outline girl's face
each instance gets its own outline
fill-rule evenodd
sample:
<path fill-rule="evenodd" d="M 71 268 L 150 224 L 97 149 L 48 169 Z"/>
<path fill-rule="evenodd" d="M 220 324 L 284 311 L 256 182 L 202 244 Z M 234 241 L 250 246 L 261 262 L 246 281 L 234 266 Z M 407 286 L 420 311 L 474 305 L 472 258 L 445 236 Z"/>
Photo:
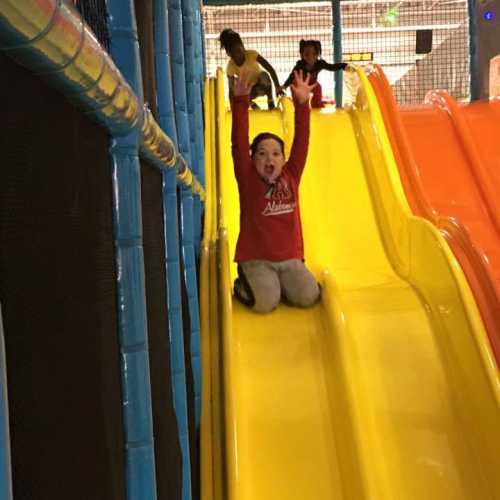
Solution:
<path fill-rule="evenodd" d="M 315 48 L 311 46 L 307 46 L 303 49 L 302 56 L 302 57 L 307 64 L 309 66 L 313 66 L 316 61 L 318 60 L 318 56 L 317 52 Z"/>
<path fill-rule="evenodd" d="M 226 53 L 238 66 L 242 66 L 244 64 L 245 60 L 245 50 L 243 45 L 238 43 L 227 48 L 226 49 Z"/>
<path fill-rule="evenodd" d="M 285 161 L 280 144 L 275 139 L 269 138 L 261 141 L 257 146 L 255 153 L 252 158 L 252 161 L 259 175 L 267 182 L 271 184 L 278 178 L 282 171 Z"/>

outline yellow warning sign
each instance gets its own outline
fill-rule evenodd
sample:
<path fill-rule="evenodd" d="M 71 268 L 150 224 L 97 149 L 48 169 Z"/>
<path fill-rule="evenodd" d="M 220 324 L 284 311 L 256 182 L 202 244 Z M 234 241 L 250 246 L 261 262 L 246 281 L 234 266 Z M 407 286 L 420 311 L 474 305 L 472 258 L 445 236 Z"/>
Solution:
<path fill-rule="evenodd" d="M 373 61 L 373 52 L 357 52 L 355 53 L 344 53 L 343 56 L 343 62 L 369 62 Z"/>

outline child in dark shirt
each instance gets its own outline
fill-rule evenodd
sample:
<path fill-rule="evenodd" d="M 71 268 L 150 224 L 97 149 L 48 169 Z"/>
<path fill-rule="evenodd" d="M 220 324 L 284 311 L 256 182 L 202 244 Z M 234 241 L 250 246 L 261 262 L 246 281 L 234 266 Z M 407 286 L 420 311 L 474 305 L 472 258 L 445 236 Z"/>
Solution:
<path fill-rule="evenodd" d="M 317 40 L 301 40 L 299 44 L 299 51 L 302 58 L 296 64 L 291 73 L 281 88 L 286 89 L 294 80 L 294 72 L 300 70 L 305 74 L 310 74 L 310 83 L 318 83 L 313 91 L 313 96 L 311 102 L 312 108 L 319 108 L 323 107 L 322 98 L 322 90 L 320 85 L 317 81 L 317 77 L 320 71 L 324 69 L 330 71 L 336 71 L 345 69 L 348 64 L 342 63 L 329 64 L 321 58 L 321 42 Z"/>
<path fill-rule="evenodd" d="M 295 72 L 292 88 L 295 108 L 295 134 L 288 162 L 284 156 L 284 145 L 282 139 L 275 135 L 267 132 L 257 135 L 250 146 L 248 134 L 248 107 L 250 86 L 245 73 L 235 80 L 233 88 L 232 113 L 232 151 L 240 201 L 240 233 L 237 242 L 235 260 L 238 264 L 239 277 L 235 282 L 235 296 L 259 313 L 271 312 L 278 304 L 283 296 L 289 304 L 301 307 L 311 306 L 318 300 L 320 293 L 318 284 L 303 262 L 304 254 L 299 202 L 299 185 L 307 155 L 309 135 L 309 100 L 314 84 L 310 85 L 310 74 L 304 78 L 302 72 Z"/>
<path fill-rule="evenodd" d="M 247 75 L 250 86 L 250 100 L 253 108 L 257 108 L 256 104 L 251 101 L 257 97 L 263 95 L 267 96 L 269 109 L 274 109 L 275 105 L 272 92 L 271 78 L 274 83 L 277 95 L 283 95 L 284 93 L 279 84 L 278 78 L 274 69 L 270 63 L 261 55 L 256 50 L 246 50 L 239 34 L 231 29 L 224 29 L 220 34 L 219 39 L 221 46 L 230 58 L 226 71 L 228 77 L 229 93 L 230 100 L 232 97 L 233 87 L 236 77 L 243 72 Z"/>

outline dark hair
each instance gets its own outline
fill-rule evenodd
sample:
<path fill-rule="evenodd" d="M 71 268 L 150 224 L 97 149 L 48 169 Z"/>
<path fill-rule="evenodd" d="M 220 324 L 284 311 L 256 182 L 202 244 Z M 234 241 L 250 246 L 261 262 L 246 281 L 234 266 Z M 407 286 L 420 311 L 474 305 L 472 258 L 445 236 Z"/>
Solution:
<path fill-rule="evenodd" d="M 250 147 L 252 159 L 255 154 L 259 143 L 263 141 L 268 139 L 272 139 L 278 142 L 280 146 L 281 150 L 284 156 L 284 141 L 278 136 L 272 133 L 268 132 L 264 132 L 259 134 L 254 138 Z"/>
<path fill-rule="evenodd" d="M 227 50 L 236 45 L 239 44 L 243 45 L 242 39 L 238 33 L 229 28 L 222 30 L 219 36 L 219 40 L 221 48 Z"/>
<path fill-rule="evenodd" d="M 304 51 L 306 47 L 313 47 L 316 52 L 318 56 L 321 56 L 321 42 L 318 40 L 305 40 L 301 39 L 299 43 L 299 51 L 302 57 Z"/>

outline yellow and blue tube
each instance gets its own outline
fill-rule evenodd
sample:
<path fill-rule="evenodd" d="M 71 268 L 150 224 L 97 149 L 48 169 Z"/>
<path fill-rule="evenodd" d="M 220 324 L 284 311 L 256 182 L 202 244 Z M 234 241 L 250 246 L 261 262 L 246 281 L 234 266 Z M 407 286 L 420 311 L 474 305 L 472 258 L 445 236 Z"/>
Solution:
<path fill-rule="evenodd" d="M 141 104 L 139 99 L 118 69 L 106 50 L 101 47 L 95 36 L 72 6 L 61 0 L 1 0 L 0 5 L 0 50 L 32 71 L 54 88 L 58 89 L 71 102 L 92 119 L 100 123 L 115 137 L 126 135 L 140 128 L 140 154 L 146 157 L 158 168 L 172 168 L 176 166 L 179 155 L 169 138 Z M 194 194 L 204 199 L 203 187 L 196 177 L 191 175 L 186 177 Z"/>
<path fill-rule="evenodd" d="M 184 349 L 181 294 L 179 251 L 179 238 L 176 172 L 165 170 L 163 174 L 163 207 L 165 246 L 165 255 L 168 296 L 168 316 L 171 351 L 170 350 L 173 399 L 179 433 L 179 438 L 182 454 L 182 500 L 191 500 L 192 496 L 191 485 L 191 472 L 187 407 L 186 378 Z M 171 75 L 167 0 L 154 0 L 154 29 L 155 61 L 157 85 L 157 97 L 159 120 L 161 126 L 177 145 L 177 134 L 175 120 L 174 102 Z"/>
<path fill-rule="evenodd" d="M 137 127 L 141 120 L 141 110 L 138 99 L 128 84 L 123 78 L 108 54 L 102 48 L 93 34 L 85 25 L 80 16 L 74 9 L 60 0 L 8 0 L 0 2 L 0 26 L 1 48 L 3 52 L 44 79 L 48 84 L 60 90 L 73 103 L 83 109 L 85 113 L 105 126 L 114 136 L 125 135 Z"/>

